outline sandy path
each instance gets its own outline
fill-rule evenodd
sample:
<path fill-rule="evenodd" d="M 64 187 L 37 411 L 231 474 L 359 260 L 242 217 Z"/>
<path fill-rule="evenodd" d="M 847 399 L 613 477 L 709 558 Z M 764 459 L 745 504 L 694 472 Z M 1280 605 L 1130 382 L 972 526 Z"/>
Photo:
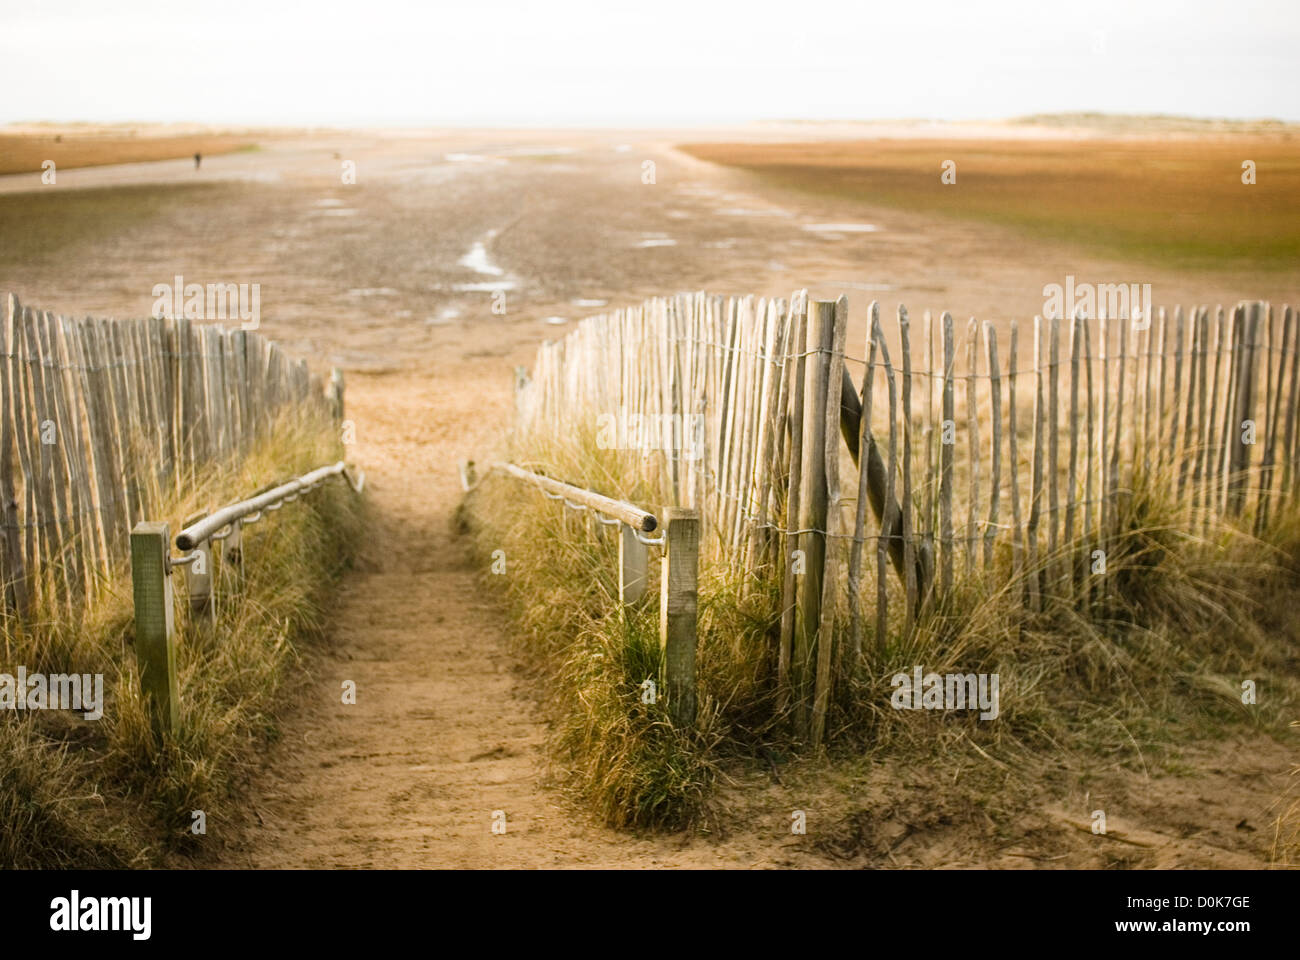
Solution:
<path fill-rule="evenodd" d="M 516 694 L 500 611 L 483 593 L 465 544 L 451 537 L 451 512 L 457 497 L 453 457 L 460 438 L 450 424 L 466 426 L 485 418 L 483 390 L 449 389 L 432 381 L 396 383 L 388 377 L 353 379 L 348 414 L 362 425 L 355 454 L 366 466 L 374 519 L 358 568 L 344 579 L 332 630 L 334 647 L 317 662 L 308 702 L 291 719 L 256 811 L 264 826 L 246 832 L 238 859 L 259 867 L 429 867 L 519 865 L 553 861 L 555 815 L 537 785 L 542 728 L 528 703 Z M 499 838 L 488 831 L 493 810 L 507 811 L 507 834 Z M 346 679 L 356 683 L 356 705 L 341 704 L 341 685 Z"/>
<path fill-rule="evenodd" d="M 288 712 L 282 741 L 272 749 L 264 772 L 248 793 L 251 801 L 224 814 L 219 865 L 231 867 L 362 867 L 395 868 L 590 866 L 749 866 L 763 854 L 764 838 L 746 837 L 722 846 L 670 837 L 639 839 L 593 825 L 544 782 L 544 725 L 519 681 L 516 662 L 508 651 L 507 624 L 494 595 L 485 590 L 464 539 L 453 536 L 452 518 L 459 495 L 455 456 L 494 426 L 509 400 L 509 383 L 496 363 L 481 361 L 450 381 L 425 377 L 355 377 L 349 388 L 349 415 L 360 424 L 355 456 L 365 467 L 374 520 L 357 567 L 345 577 L 332 622 L 329 650 L 311 659 L 313 675 L 302 702 Z M 341 704 L 344 680 L 356 682 L 357 704 Z M 506 835 L 490 833 L 495 810 L 506 811 Z"/>

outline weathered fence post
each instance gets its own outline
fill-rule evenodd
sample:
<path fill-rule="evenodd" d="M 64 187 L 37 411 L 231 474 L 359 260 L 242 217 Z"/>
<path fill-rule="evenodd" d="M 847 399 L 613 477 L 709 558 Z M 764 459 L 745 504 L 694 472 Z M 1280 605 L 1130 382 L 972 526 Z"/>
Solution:
<path fill-rule="evenodd" d="M 798 523 L 804 567 L 798 595 L 792 669 L 796 732 L 801 738 L 808 735 L 810 696 L 812 689 L 812 665 L 819 625 L 826 551 L 827 489 L 825 440 L 827 396 L 835 309 L 834 301 L 813 301 L 808 304 L 804 366 L 804 394 L 800 507 Z"/>
<path fill-rule="evenodd" d="M 668 709 L 674 723 L 683 727 L 692 725 L 696 719 L 697 701 L 695 683 L 698 595 L 698 561 L 700 526 L 698 513 L 692 509 L 668 508 L 666 512 L 661 582 L 660 636 L 665 668 L 665 691 L 668 701 Z"/>
<path fill-rule="evenodd" d="M 131 533 L 132 576 L 135 619 L 135 648 L 143 695 L 149 702 L 154 731 L 161 734 L 175 734 L 179 725 L 179 701 L 175 657 L 174 622 L 171 574 L 169 562 L 170 535 L 167 523 L 141 521 Z"/>
<path fill-rule="evenodd" d="M 841 525 L 839 473 L 840 434 L 839 427 L 842 415 L 841 396 L 830 387 L 842 381 L 848 317 L 848 302 L 844 295 L 831 304 L 829 368 L 827 372 L 827 388 L 823 414 L 824 468 L 826 480 L 826 534 L 822 587 L 817 634 L 815 681 L 810 733 L 813 746 L 819 746 L 823 740 L 832 684 L 832 649 L 837 597 L 839 590 L 840 546 L 837 540 Z"/>
<path fill-rule="evenodd" d="M 1231 446 L 1228 505 L 1230 514 L 1237 517 L 1242 513 L 1247 501 L 1247 484 L 1250 467 L 1250 444 L 1246 442 L 1248 421 L 1254 432 L 1254 409 L 1256 396 L 1258 331 L 1261 319 L 1261 302 L 1243 302 L 1237 307 L 1242 333 L 1236 358 L 1238 373 L 1235 397 L 1235 412 L 1229 436 Z"/>
<path fill-rule="evenodd" d="M 21 338 L 18 326 L 21 316 L 21 308 L 15 295 L 6 293 L 0 315 L 0 403 L 5 408 L 0 414 L 0 552 L 4 556 L 0 560 L 0 608 L 8 607 L 19 613 L 25 612 L 27 605 L 27 577 L 15 480 L 16 474 L 13 453 L 16 444 L 22 442 L 14 436 L 22 430 L 19 408 L 21 368 L 19 354 Z M 23 484 L 30 482 L 28 473 Z"/>
<path fill-rule="evenodd" d="M 639 602 L 645 595 L 647 584 L 648 547 L 637 539 L 635 530 L 626 524 L 619 523 L 619 584 L 620 602 L 625 607 Z"/>

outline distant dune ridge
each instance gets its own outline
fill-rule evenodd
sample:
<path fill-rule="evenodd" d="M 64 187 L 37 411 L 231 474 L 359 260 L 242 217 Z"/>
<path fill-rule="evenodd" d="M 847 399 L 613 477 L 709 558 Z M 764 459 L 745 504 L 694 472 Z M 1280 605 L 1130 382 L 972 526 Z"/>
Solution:
<path fill-rule="evenodd" d="M 216 155 L 256 147 L 256 139 L 248 134 L 190 125 L 21 124 L 0 128 L 0 174 L 41 172 L 46 161 L 54 161 L 56 170 L 124 163 L 188 158 L 195 154 Z M 269 131 L 257 134 L 265 139 Z"/>

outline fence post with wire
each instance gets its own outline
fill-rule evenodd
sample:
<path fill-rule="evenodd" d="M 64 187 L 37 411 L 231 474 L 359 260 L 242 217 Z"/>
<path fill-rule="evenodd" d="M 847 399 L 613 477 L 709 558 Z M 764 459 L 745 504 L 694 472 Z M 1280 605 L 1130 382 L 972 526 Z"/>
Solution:
<path fill-rule="evenodd" d="M 546 497 L 560 502 L 567 511 L 589 512 L 601 524 L 618 527 L 619 600 L 623 609 L 637 604 L 645 597 L 648 581 L 648 547 L 658 547 L 662 551 L 660 585 L 660 641 L 663 673 L 659 687 L 663 690 L 669 715 L 678 726 L 689 727 L 695 723 L 697 708 L 695 669 L 697 639 L 700 520 L 698 512 L 690 508 L 668 507 L 662 529 L 656 516 L 632 504 L 610 498 L 504 462 L 495 462 L 491 468 L 540 489 Z M 462 480 L 470 476 L 468 468 L 462 467 Z M 662 530 L 656 538 L 647 535 Z"/>

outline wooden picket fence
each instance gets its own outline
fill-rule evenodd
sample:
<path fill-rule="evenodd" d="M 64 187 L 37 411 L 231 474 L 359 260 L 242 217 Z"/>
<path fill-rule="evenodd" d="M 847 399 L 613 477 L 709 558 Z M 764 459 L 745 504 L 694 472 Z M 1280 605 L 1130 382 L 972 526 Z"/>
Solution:
<path fill-rule="evenodd" d="M 0 585 L 4 607 L 22 613 L 45 592 L 74 610 L 78 599 L 92 594 L 116 565 L 129 557 L 130 532 L 139 521 L 155 516 L 165 496 L 184 493 L 204 467 L 236 456 L 268 433 L 281 410 L 316 405 L 326 412 L 342 401 L 335 379 L 328 397 L 303 360 L 290 359 L 279 346 L 254 331 L 193 324 L 189 319 L 116 320 L 66 317 L 20 305 L 16 297 L 4 294 L 0 323 Z"/>
<path fill-rule="evenodd" d="M 746 574 L 781 570 L 782 596 L 777 672 L 783 706 L 791 707 L 798 732 L 821 741 L 834 666 L 861 654 L 873 600 L 876 643 L 913 628 L 922 609 L 954 590 L 957 573 L 1002 584 L 1014 577 L 1029 609 L 1097 589 L 1087 578 L 1115 541 L 1137 488 L 1159 487 L 1186 507 L 1187 530 L 1197 534 L 1223 518 L 1258 531 L 1282 503 L 1294 498 L 1300 473 L 1300 438 L 1297 434 L 1300 316 L 1256 301 L 1225 309 L 1162 309 L 1147 318 L 1038 318 L 1005 326 L 924 314 L 919 329 L 901 305 L 894 323 L 872 303 L 860 354 L 848 347 L 848 301 L 812 301 L 800 290 L 789 300 L 683 294 L 584 320 L 565 339 L 542 345 L 532 375 L 517 381 L 517 432 L 563 442 L 577 431 L 594 431 L 598 443 L 630 450 L 667 503 L 700 511 L 702 560 Z M 854 657 L 833 656 L 831 640 L 837 621 Z"/>

